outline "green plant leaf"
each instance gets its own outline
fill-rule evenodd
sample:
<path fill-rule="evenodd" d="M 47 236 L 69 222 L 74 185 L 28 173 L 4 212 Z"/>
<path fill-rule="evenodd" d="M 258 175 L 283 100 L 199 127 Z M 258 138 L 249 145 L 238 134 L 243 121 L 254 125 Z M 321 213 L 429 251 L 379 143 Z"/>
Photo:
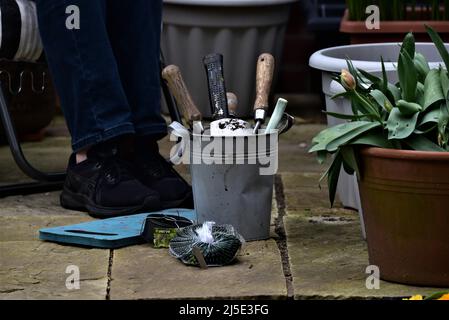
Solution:
<path fill-rule="evenodd" d="M 337 187 L 340 173 L 341 172 L 342 162 L 343 161 L 340 152 L 337 152 L 333 161 L 329 169 L 327 174 L 329 195 L 331 206 L 335 205 L 334 204 Z"/>
<path fill-rule="evenodd" d="M 424 84 L 420 82 L 417 83 L 416 96 L 416 100 L 418 104 L 422 107 L 424 107 L 425 100 L 424 99 Z"/>
<path fill-rule="evenodd" d="M 356 172 L 358 177 L 360 177 L 360 173 L 359 168 L 353 146 L 345 146 L 340 149 L 340 151 L 343 159 L 344 167 L 348 167 L 352 170 L 344 170 L 349 174 L 353 174 L 351 173 Z"/>
<path fill-rule="evenodd" d="M 415 102 L 416 94 L 416 89 L 418 81 L 417 74 L 414 64 L 413 60 L 407 52 L 408 51 L 401 51 L 398 61 L 398 66 L 397 71 L 402 92 L 402 99 L 411 102 Z"/>
<path fill-rule="evenodd" d="M 428 74 L 425 80 L 424 87 L 424 103 L 423 110 L 425 110 L 435 103 L 439 101 L 444 100 L 445 98 L 442 91 L 440 74 L 438 69 L 432 69 Z"/>
<path fill-rule="evenodd" d="M 414 39 L 413 33 L 409 32 L 410 33 L 407 33 L 403 40 L 401 48 L 401 52 L 403 53 L 406 52 L 411 59 L 414 59 L 415 55 L 415 37 Z"/>
<path fill-rule="evenodd" d="M 370 94 L 381 108 L 382 108 L 389 113 L 392 110 L 393 106 L 390 101 L 384 94 L 382 91 L 375 89 L 370 92 Z"/>
<path fill-rule="evenodd" d="M 449 99 L 449 77 L 447 71 L 443 69 L 440 69 L 440 78 L 443 95 L 446 100 Z"/>
<path fill-rule="evenodd" d="M 351 97 L 353 101 L 357 101 L 359 107 L 364 107 L 359 110 L 363 112 L 362 113 L 366 115 L 370 114 L 374 114 L 375 115 L 374 120 L 379 120 L 381 119 L 381 115 L 379 109 L 368 97 L 358 93 L 357 91 L 353 91 L 353 96 Z"/>
<path fill-rule="evenodd" d="M 326 150 L 331 153 L 334 152 L 340 147 L 350 142 L 351 140 L 368 131 L 381 126 L 381 124 L 377 122 L 369 122 L 363 126 L 359 127 L 344 134 L 333 140 L 326 145 Z"/>
<path fill-rule="evenodd" d="M 364 70 L 360 69 L 357 70 L 367 79 L 374 84 L 378 85 L 379 86 L 381 85 L 382 79 Z"/>
<path fill-rule="evenodd" d="M 438 123 L 438 120 L 440 116 L 440 110 L 439 108 L 435 108 L 437 109 L 430 110 L 423 115 L 417 126 L 417 128 L 421 128 L 420 127 L 429 123 Z"/>
<path fill-rule="evenodd" d="M 370 128 L 381 125 L 377 122 L 365 121 L 355 121 L 353 122 L 344 123 L 331 127 L 327 128 L 322 131 L 316 136 L 312 139 L 312 147 L 309 151 L 310 153 L 320 151 L 327 150 L 327 146 L 333 141 L 341 138 L 347 134 L 359 129 L 362 128 L 363 133 L 366 128 Z M 360 131 L 356 131 L 357 133 Z"/>
<path fill-rule="evenodd" d="M 410 136 L 414 131 L 416 126 L 419 113 L 415 113 L 414 115 L 410 116 L 403 115 L 398 108 L 394 108 L 390 113 L 387 122 L 388 135 L 388 139 L 404 139 Z"/>
<path fill-rule="evenodd" d="M 414 60 L 414 64 L 418 74 L 419 81 L 424 82 L 425 79 L 427 75 L 430 70 L 428 63 L 425 58 L 421 53 L 416 53 L 415 56 Z"/>
<path fill-rule="evenodd" d="M 384 80 L 361 69 L 358 69 L 361 74 L 371 82 L 373 83 L 375 88 L 382 91 L 385 95 L 387 95 L 389 99 L 393 102 L 399 100 L 401 97 L 401 93 L 399 88 L 393 84 L 388 82 L 388 79 L 386 84 L 387 88 L 386 92 L 383 91 L 384 89 Z M 386 72 L 384 76 L 385 78 L 383 79 L 387 79 L 386 76 Z"/>
<path fill-rule="evenodd" d="M 359 120 L 360 118 L 360 116 L 356 115 L 344 114 L 332 112 L 326 111 L 324 111 L 325 114 L 338 119 L 349 120 Z M 374 114 L 373 116 L 375 116 Z"/>
<path fill-rule="evenodd" d="M 325 151 L 318 151 L 317 154 L 317 159 L 319 164 L 323 164 L 326 161 L 327 157 L 327 152 Z"/>
<path fill-rule="evenodd" d="M 414 135 L 404 140 L 404 143 L 414 150 L 425 151 L 431 151 L 442 152 L 446 151 L 446 150 L 440 147 L 424 136 L 422 135 Z"/>
<path fill-rule="evenodd" d="M 448 145 L 449 137 L 449 132 L 447 132 L 449 120 L 449 108 L 448 101 L 445 101 L 447 102 L 441 104 L 440 109 L 440 114 L 438 122 L 438 130 L 440 137 L 440 146 L 444 148 Z"/>
<path fill-rule="evenodd" d="M 346 60 L 348 68 L 348 70 L 354 78 L 356 86 L 357 87 L 359 83 L 358 82 L 358 74 L 357 70 L 353 65 L 352 61 L 348 58 Z"/>
<path fill-rule="evenodd" d="M 382 148 L 386 148 L 390 149 L 394 148 L 392 142 L 386 139 L 385 135 L 382 134 L 382 132 L 375 130 L 371 130 L 373 131 L 369 131 L 350 141 L 350 145 L 364 145 Z"/>
<path fill-rule="evenodd" d="M 426 30 L 438 51 L 441 57 L 445 64 L 446 68 L 446 70 L 449 70 L 449 53 L 446 48 L 443 41 L 436 31 L 432 28 L 430 26 L 426 25 Z"/>
<path fill-rule="evenodd" d="M 382 85 L 381 90 L 384 94 L 388 94 L 388 79 L 385 67 L 384 61 L 382 56 L 381 57 L 382 76 Z"/>
<path fill-rule="evenodd" d="M 403 115 L 409 116 L 421 111 L 423 109 L 422 108 L 419 104 L 405 101 L 403 100 L 399 100 L 396 105 L 397 105 L 397 107 Z"/>
<path fill-rule="evenodd" d="M 401 99 L 401 94 L 400 89 L 396 86 L 390 83 L 388 83 L 388 90 L 391 94 L 394 99 L 395 102 Z"/>

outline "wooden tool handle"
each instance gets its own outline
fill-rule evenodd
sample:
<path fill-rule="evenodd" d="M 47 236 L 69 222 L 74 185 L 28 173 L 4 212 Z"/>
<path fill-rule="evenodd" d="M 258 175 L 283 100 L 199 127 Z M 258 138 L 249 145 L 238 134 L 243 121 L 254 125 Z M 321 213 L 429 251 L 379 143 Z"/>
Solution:
<path fill-rule="evenodd" d="M 238 100 L 237 95 L 231 92 L 227 92 L 227 99 L 229 114 L 232 116 L 236 116 L 236 112 L 238 107 Z"/>
<path fill-rule="evenodd" d="M 202 117 L 200 112 L 193 101 L 191 96 L 182 77 L 179 67 L 175 65 L 169 65 L 163 69 L 162 74 L 163 79 L 166 81 L 169 88 L 171 92 L 174 96 L 177 103 L 182 109 L 186 119 L 190 124 L 194 121 L 201 121 Z"/>
<path fill-rule="evenodd" d="M 274 58 L 271 54 L 265 53 L 259 56 L 257 65 L 256 82 L 256 98 L 254 108 L 254 110 L 261 109 L 268 109 L 268 103 L 269 95 L 273 78 L 275 61 L 274 62 Z"/>

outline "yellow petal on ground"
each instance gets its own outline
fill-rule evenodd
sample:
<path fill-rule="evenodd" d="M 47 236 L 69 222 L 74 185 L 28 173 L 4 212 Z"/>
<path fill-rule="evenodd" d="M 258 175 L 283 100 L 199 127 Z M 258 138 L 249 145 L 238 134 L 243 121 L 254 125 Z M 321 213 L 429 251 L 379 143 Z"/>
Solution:
<path fill-rule="evenodd" d="M 449 300 L 449 293 L 447 294 L 442 295 L 439 299 L 436 300 Z"/>
<path fill-rule="evenodd" d="M 423 300 L 423 296 L 421 295 L 415 295 L 413 296 L 408 299 L 403 299 L 406 300 Z"/>

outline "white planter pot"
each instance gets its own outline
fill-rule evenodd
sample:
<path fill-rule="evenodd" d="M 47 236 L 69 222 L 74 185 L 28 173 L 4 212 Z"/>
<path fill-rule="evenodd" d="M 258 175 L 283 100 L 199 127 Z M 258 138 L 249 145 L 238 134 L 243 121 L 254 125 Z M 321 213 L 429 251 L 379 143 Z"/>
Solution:
<path fill-rule="evenodd" d="M 388 76 L 390 82 L 394 83 L 398 81 L 396 73 L 396 63 L 400 48 L 400 44 L 396 43 L 380 43 L 378 44 L 366 44 L 342 46 L 324 49 L 316 52 L 312 55 L 309 61 L 309 65 L 314 68 L 322 71 L 322 88 L 325 96 L 326 110 L 346 114 L 352 114 L 351 104 L 349 100 L 344 98 L 332 99 L 332 96 L 344 90 L 340 84 L 332 80 L 332 73 L 341 73 L 341 69 L 347 69 L 346 57 L 351 59 L 355 67 L 380 75 L 382 70 L 380 61 L 380 57 L 383 57 Z M 363 235 L 365 238 L 365 233 L 357 179 L 354 175 L 349 175 L 342 171 L 340 175 L 337 191 L 338 196 L 343 206 L 358 210 L 360 214 Z M 431 67 L 437 67 L 441 62 L 441 58 L 432 43 L 416 43 L 416 51 L 422 53 L 427 59 Z M 345 121 L 331 117 L 327 117 L 328 126 L 333 126 Z"/>
<path fill-rule="evenodd" d="M 259 54 L 266 52 L 272 53 L 279 65 L 281 56 L 286 25 L 288 21 L 290 12 L 290 4 L 298 0 L 164 0 L 164 7 L 162 40 L 162 47 L 167 63 L 178 65 L 194 100 L 197 104 L 203 116 L 207 118 L 211 117 L 206 76 L 202 62 L 202 58 L 207 54 L 217 52 L 224 55 L 224 67 L 227 90 L 237 94 L 239 101 L 239 107 L 237 113 L 238 117 L 251 117 L 255 95 L 255 76 L 257 59 Z"/>

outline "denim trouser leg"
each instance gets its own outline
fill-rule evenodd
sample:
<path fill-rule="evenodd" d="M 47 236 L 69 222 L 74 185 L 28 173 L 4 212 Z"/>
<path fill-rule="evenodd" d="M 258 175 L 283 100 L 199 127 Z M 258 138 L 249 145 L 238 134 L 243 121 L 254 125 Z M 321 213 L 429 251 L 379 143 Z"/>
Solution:
<path fill-rule="evenodd" d="M 57 89 L 72 138 L 72 148 L 77 151 L 94 144 L 121 135 L 136 132 L 136 128 L 146 128 L 147 133 L 166 132 L 165 123 L 159 114 L 159 92 L 147 87 L 149 83 L 156 87 L 154 82 L 144 82 L 140 89 L 130 90 L 137 81 L 125 71 L 128 67 L 132 76 L 136 73 L 131 71 L 138 69 L 143 59 L 132 59 L 133 52 L 129 52 L 130 57 L 128 61 L 120 58 L 118 47 L 126 48 L 129 39 L 129 48 L 136 47 L 134 33 L 160 32 L 156 30 L 138 30 L 143 26 L 138 23 L 134 26 L 134 21 L 142 21 L 143 14 L 149 20 L 160 20 L 160 11 L 153 12 L 152 7 L 147 8 L 152 1 L 140 1 L 136 2 L 104 0 L 38 0 L 37 5 L 40 30 L 51 72 Z M 66 8 L 71 5 L 76 5 L 80 12 L 80 29 L 67 29 L 66 24 L 67 17 Z M 136 9 L 132 14 L 124 10 L 127 6 L 132 7 L 139 6 L 141 10 Z M 159 69 L 152 67 L 148 74 L 154 73 L 158 77 Z M 159 42 L 147 46 L 159 51 Z M 113 30 L 120 31 L 120 26 L 128 26 L 119 34 Z M 119 10 L 123 11 L 120 20 L 116 19 Z M 144 105 L 140 101 L 150 101 L 153 103 Z M 154 42 L 150 35 L 146 41 Z M 145 63 L 142 68 L 150 69 Z M 153 60 L 154 54 L 146 60 Z M 158 58 L 156 61 L 147 65 L 157 64 Z M 146 94 L 142 98 L 139 94 Z"/>
<path fill-rule="evenodd" d="M 135 0 L 131 2 L 120 0 L 107 0 L 107 23 L 111 43 L 117 62 L 122 83 L 132 111 L 132 118 L 137 135 L 153 135 L 160 136 L 166 134 L 167 128 L 165 121 L 161 115 L 161 107 L 160 102 L 161 96 L 159 64 L 160 46 L 160 36 L 162 12 L 162 0 Z"/>

